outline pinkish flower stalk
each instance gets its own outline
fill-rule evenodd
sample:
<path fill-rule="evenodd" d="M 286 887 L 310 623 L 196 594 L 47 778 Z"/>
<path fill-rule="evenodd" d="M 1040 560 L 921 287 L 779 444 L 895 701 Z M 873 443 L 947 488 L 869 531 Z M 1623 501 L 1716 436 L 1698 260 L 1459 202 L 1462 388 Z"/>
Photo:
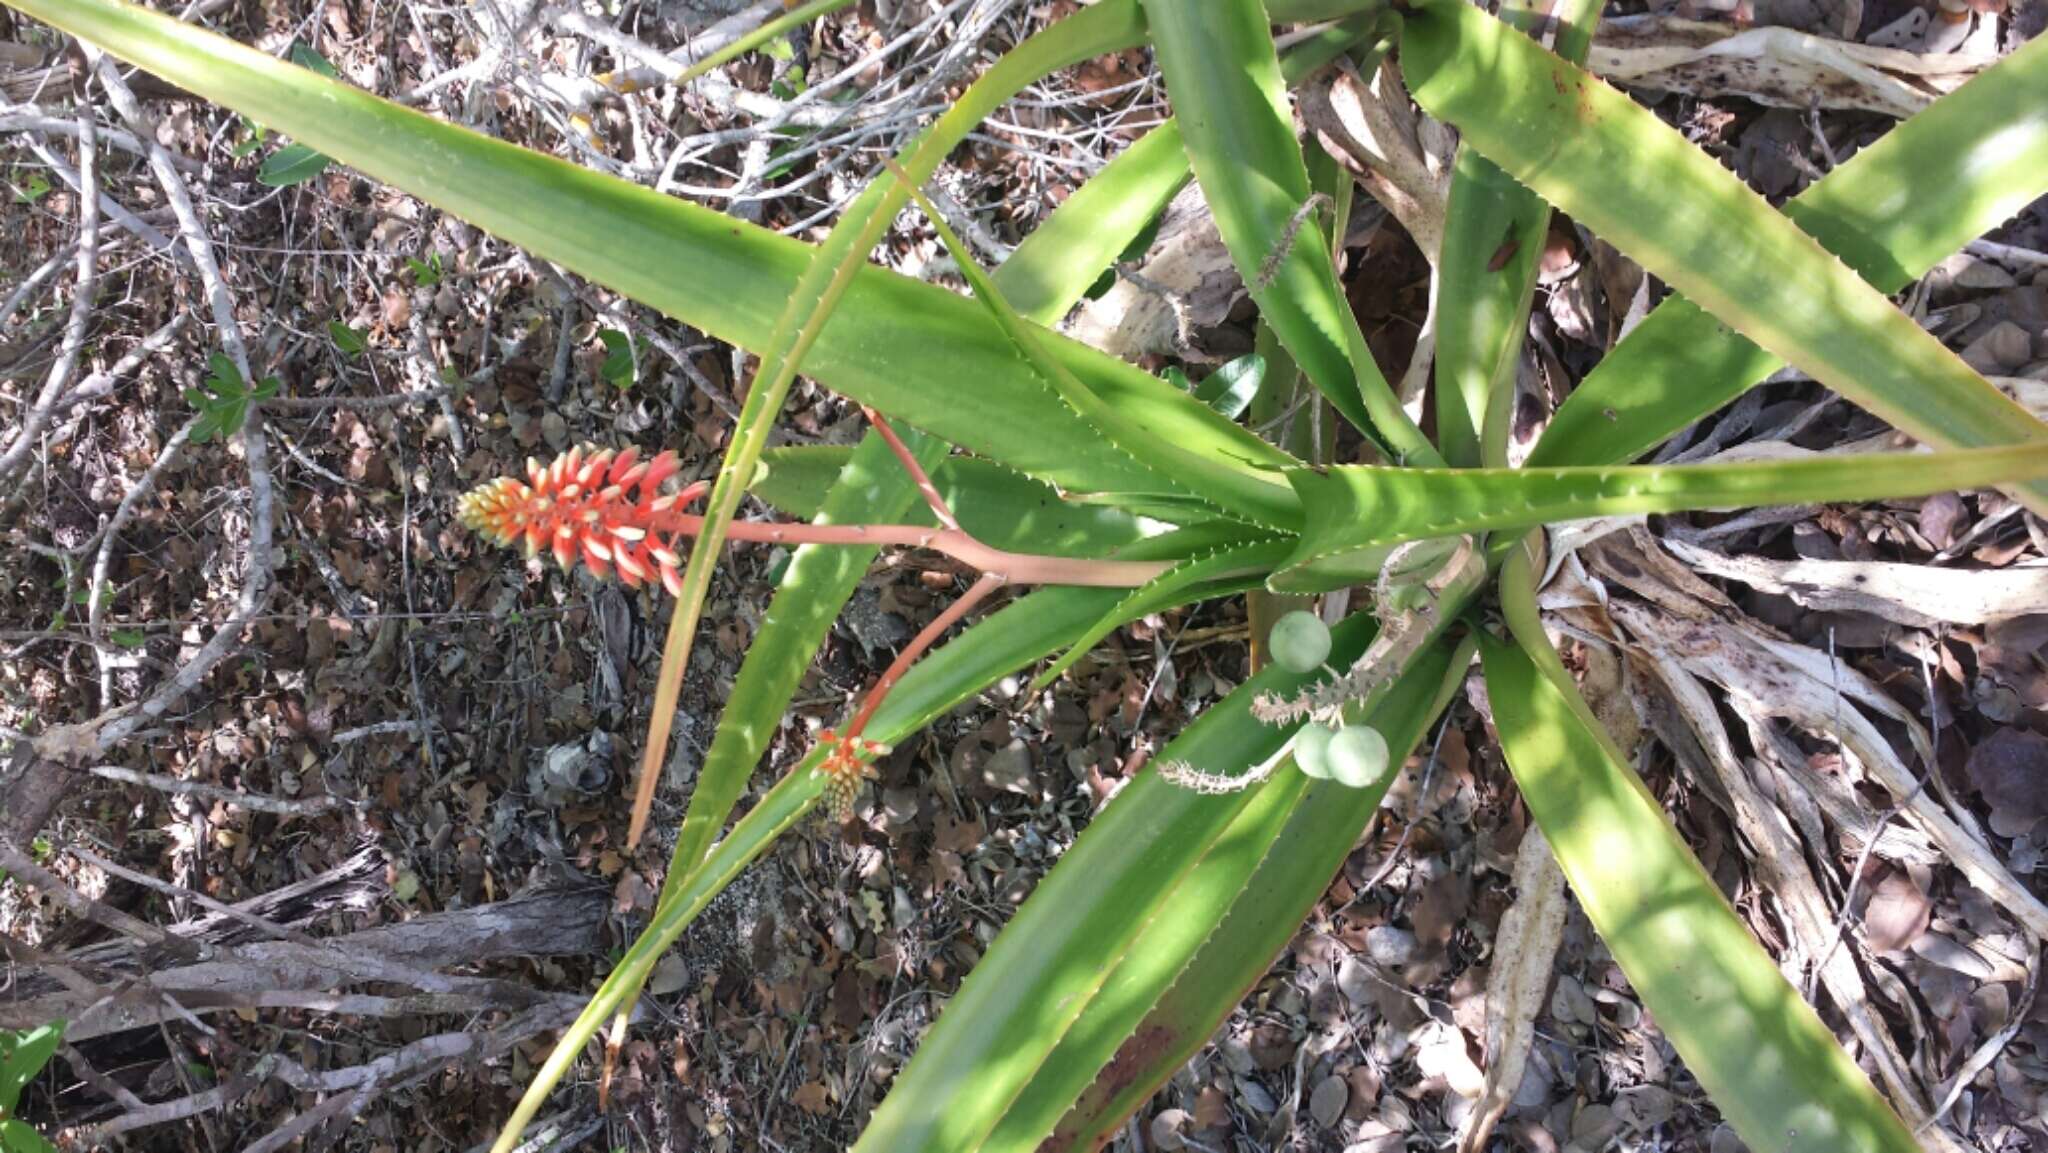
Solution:
<path fill-rule="evenodd" d="M 462 497 L 457 512 L 463 525 L 502 546 L 520 545 L 530 557 L 546 551 L 566 570 L 580 563 L 598 575 L 615 575 L 630 587 L 658 583 L 673 595 L 680 595 L 683 541 L 701 533 L 703 517 L 684 511 L 710 488 L 704 481 L 672 489 L 680 465 L 673 451 L 642 461 L 633 448 L 618 451 L 579 447 L 547 464 L 529 460 L 526 481 L 502 477 L 479 486 Z M 942 527 L 907 525 L 821 525 L 791 522 L 733 522 L 726 533 L 730 539 L 800 545 L 887 546 L 934 549 L 982 572 L 979 580 L 907 644 L 872 688 L 842 733 L 828 728 L 820 736 L 828 751 L 818 770 L 826 781 L 826 798 L 842 816 L 849 814 L 860 784 L 874 775 L 873 759 L 888 750 L 861 735 L 877 709 L 906 671 L 954 624 L 1004 583 L 1137 587 L 1164 572 L 1164 563 L 1050 557 L 995 549 L 963 530 L 934 484 L 886 422 L 870 412 L 875 427 L 910 474 Z"/>

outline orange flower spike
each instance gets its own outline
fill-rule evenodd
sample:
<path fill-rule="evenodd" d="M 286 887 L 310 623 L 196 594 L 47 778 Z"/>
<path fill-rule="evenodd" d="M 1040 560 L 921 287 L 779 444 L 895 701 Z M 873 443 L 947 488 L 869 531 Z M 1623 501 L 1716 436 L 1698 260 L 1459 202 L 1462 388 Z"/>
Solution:
<path fill-rule="evenodd" d="M 600 576 L 616 573 L 630 588 L 658 580 L 672 595 L 681 591 L 680 558 L 672 545 L 681 509 L 708 491 L 708 484 L 698 483 L 675 493 L 662 493 L 663 485 L 680 471 L 680 462 L 671 451 L 643 461 L 633 448 L 617 452 L 579 446 L 549 462 L 527 461 L 525 483 L 505 477 L 480 485 L 462 498 L 458 510 L 461 522 L 501 546 L 520 543 L 530 557 L 545 548 L 565 570 L 580 562 Z"/>

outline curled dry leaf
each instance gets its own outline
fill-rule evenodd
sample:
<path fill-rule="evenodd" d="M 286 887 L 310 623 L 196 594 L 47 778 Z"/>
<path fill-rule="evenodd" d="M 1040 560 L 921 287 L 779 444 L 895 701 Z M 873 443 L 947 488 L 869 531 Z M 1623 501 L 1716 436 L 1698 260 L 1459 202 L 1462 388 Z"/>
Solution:
<path fill-rule="evenodd" d="M 1806 560 L 1776 561 L 1753 557 L 1730 556 L 1679 541 L 1668 541 L 1665 547 L 1700 573 L 1738 581 L 1760 591 L 1787 596 L 1800 605 L 1814 610 L 1870 613 L 1909 628 L 1931 628 L 1941 624 L 1979 624 L 2039 612 L 2048 604 L 2048 566 L 2015 566 L 2002 569 L 1964 570 L 1898 563 Z"/>
<path fill-rule="evenodd" d="M 1933 760 L 1931 744 L 1915 719 L 1851 667 L 1830 663 L 1827 655 L 1768 637 L 1755 625 L 1719 618 L 1684 620 L 1617 598 L 1609 606 L 1610 615 L 1643 645 L 1692 673 L 1727 689 L 1732 707 L 1745 716 L 1784 718 L 1809 730 L 1832 735 L 1971 879 L 2037 935 L 2048 935 L 2048 907 L 2017 881 L 1994 853 L 1928 794 L 1862 709 L 1868 708 L 1906 726 L 1924 762 Z"/>
<path fill-rule="evenodd" d="M 1441 249 L 1454 145 L 1445 126 L 1418 116 L 1392 64 L 1383 62 L 1372 80 L 1344 71 L 1304 87 L 1300 104 L 1303 118 L 1331 155 L 1357 176 L 1362 186 L 1395 216 L 1433 266 Z"/>
<path fill-rule="evenodd" d="M 1540 830 L 1531 825 L 1518 848 L 1513 879 L 1518 898 L 1501 918 L 1486 995 L 1485 1077 L 1478 1107 L 1469 1113 L 1459 1139 L 1460 1153 L 1474 1153 L 1485 1148 L 1492 1130 L 1513 1099 L 1524 1075 L 1536 1021 L 1547 1003 L 1546 994 L 1569 909 L 1564 876 Z"/>
<path fill-rule="evenodd" d="M 1122 273 L 1101 297 L 1083 302 L 1068 332 L 1095 347 L 1127 360 L 1159 354 L 1186 360 L 1212 359 L 1197 346 L 1200 334 L 1214 330 L 1247 292 L 1199 186 L 1190 183 L 1171 203 L 1161 220 L 1159 231 L 1136 274 Z"/>
<path fill-rule="evenodd" d="M 1763 104 L 1804 110 L 1817 98 L 1822 107 L 1879 112 L 1902 118 L 1916 113 L 1996 61 L 1989 57 L 1961 54 L 1927 54 L 1828 39 L 1778 27 L 1740 30 L 1731 25 L 1653 16 L 1615 18 L 1604 23 L 1587 59 L 1591 71 L 1615 83 L 1706 97 L 1741 96 Z"/>

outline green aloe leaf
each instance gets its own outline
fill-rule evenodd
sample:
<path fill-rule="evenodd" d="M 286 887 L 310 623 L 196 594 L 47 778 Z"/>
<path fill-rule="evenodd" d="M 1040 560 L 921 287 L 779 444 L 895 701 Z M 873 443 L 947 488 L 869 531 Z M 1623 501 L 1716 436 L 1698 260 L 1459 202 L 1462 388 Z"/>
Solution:
<path fill-rule="evenodd" d="M 1170 0 L 1144 0 L 1156 57 L 1165 78 L 1191 164 L 1234 261 L 1266 319 L 1304 372 L 1348 419 L 1404 459 L 1427 464 L 1442 463 L 1435 450 L 1402 411 L 1370 354 L 1337 277 L 1330 253 L 1322 244 L 1297 242 L 1318 235 L 1309 218 L 1311 188 L 1268 24 L 1270 17 L 1258 0 L 1214 0 L 1199 5 Z"/>
<path fill-rule="evenodd" d="M 1549 206 L 1467 144 L 1461 144 L 1455 160 L 1438 263 L 1435 392 L 1438 443 L 1448 463 L 1462 467 L 1505 467 L 1507 422 L 1551 214 Z M 1561 58 L 1582 63 L 1600 14 L 1600 0 L 1572 0 L 1554 14 L 1559 24 L 1556 47 Z M 1550 13 L 1548 5 L 1526 0 L 1509 0 L 1499 10 L 1502 19 L 1525 34 L 1539 33 Z M 1500 435 L 1487 438 L 1482 452 L 1482 432 L 1493 429 Z"/>
<path fill-rule="evenodd" d="M 1017 312 L 1037 324 L 1055 324 L 1080 300 L 1104 269 L 1108 268 L 1153 222 L 1188 180 L 1189 171 L 1177 124 L 1169 120 L 1146 133 L 1075 190 L 1041 225 L 1026 237 L 996 271 L 998 283 Z M 1096 274 L 1075 289 L 1076 271 L 1093 268 Z"/>
<path fill-rule="evenodd" d="M 658 960 L 703 909 L 741 870 L 813 808 L 822 793 L 822 780 L 813 770 L 823 754 L 815 749 L 790 770 L 704 858 L 665 892 L 649 925 L 633 943 L 580 1017 L 568 1028 L 522 1098 L 492 1149 L 501 1153 L 515 1147 L 522 1132 L 607 1017 L 635 998 Z M 986 617 L 912 667 L 879 708 L 866 731 L 869 738 L 885 743 L 899 743 L 996 681 L 1057 649 L 1095 621 L 1118 597 L 1119 589 L 1058 587 L 1039 590 Z"/>
<path fill-rule="evenodd" d="M 1057 322 L 1160 213 L 1185 184 L 1191 172 L 1177 122 L 1170 118 L 1126 148 L 1062 202 L 1046 221 L 1031 232 L 992 275 L 1019 315 L 1044 326 Z M 1284 81 L 1291 86 L 1340 55 L 1367 28 L 1369 17 L 1332 24 L 1293 46 L 1280 58 Z"/>
<path fill-rule="evenodd" d="M 1465 140 L 1506 171 L 1753 341 L 1905 432 L 1939 447 L 1973 447 L 2048 442 L 2048 428 L 1970 369 L 1957 356 L 1707 154 L 1626 96 L 1464 3 L 1433 0 L 1405 17 L 1401 61 L 1413 95 L 1426 111 L 1459 127 Z M 2035 511 L 2048 513 L 2048 483 L 2036 481 L 2015 491 Z"/>
<path fill-rule="evenodd" d="M 938 1153 L 979 1149 L 1156 917 L 1168 910 L 1167 901 L 1258 792 L 1204 794 L 1175 786 L 1157 772 L 1144 772 L 1128 783 L 1034 891 L 934 1024 L 855 1145 L 857 1153 Z M 1206 712 L 1157 755 L 1160 762 L 1182 761 L 1208 772 L 1237 776 L 1280 755 L 1290 733 L 1253 719 L 1251 699 L 1263 691 L 1290 691 L 1310 679 L 1272 668 L 1259 673 Z M 1334 661 L 1347 662 L 1361 652 L 1372 631 L 1370 619 L 1358 617 L 1335 630 Z"/>
<path fill-rule="evenodd" d="M 1085 654 L 1122 625 L 1143 616 L 1197 601 L 1258 588 L 1275 566 L 1286 558 L 1295 545 L 1291 538 L 1267 537 L 1246 543 L 1223 546 L 1197 554 L 1170 569 L 1123 599 L 1032 681 L 1032 692 L 1046 688 Z"/>
<path fill-rule="evenodd" d="M 1837 167 L 1784 206 L 1784 214 L 1882 292 L 1898 292 L 1970 240 L 1994 227 L 2048 192 L 2048 38 L 2037 37 Z M 1784 361 L 1751 343 L 1681 296 L 1665 300 L 1611 351 L 1555 414 L 1530 459 L 1535 464 L 1602 464 L 1629 460 L 1735 398 L 1783 366 Z"/>
<path fill-rule="evenodd" d="M 2048 452 L 2029 446 L 1925 454 L 1893 453 L 1702 465 L 1439 470 L 1355 466 L 1289 472 L 1308 517 L 1297 550 L 1283 568 L 1312 570 L 1326 580 L 1362 580 L 1377 572 L 1384 549 L 1409 540 L 1522 528 L 1592 517 L 1778 505 L 1892 499 L 2048 477 Z"/>
<path fill-rule="evenodd" d="M 1511 617 L 1522 651 L 1488 637 L 1482 643 L 1484 671 L 1495 723 L 1517 787 L 1556 855 L 1580 905 L 1673 1046 L 1748 1147 L 1761 1153 L 1819 1149 L 1904 1153 L 1920 1146 L 1749 932 L 1578 695 L 1536 620 L 1525 551 L 1516 549 L 1502 584 L 1504 600 L 1521 598 Z"/>
<path fill-rule="evenodd" d="M 789 703 L 830 628 L 880 549 L 805 545 L 797 549 L 751 642 L 701 767 L 672 854 L 668 876 L 678 883 L 700 864 L 777 731 Z M 913 507 L 923 507 L 917 488 L 880 435 L 870 432 L 842 463 L 839 479 L 809 519 L 825 524 L 876 523 L 901 517 Z M 927 470 L 945 457 L 947 445 L 912 432 L 905 437 L 906 445 Z M 664 881 L 663 900 L 671 894 L 671 882 Z"/>
<path fill-rule="evenodd" d="M 118 0 L 20 0 L 10 6 L 92 41 L 206 98 L 254 115 L 373 177 L 387 181 L 506 240 L 716 336 L 746 348 L 763 350 L 814 251 L 812 247 L 689 203 L 450 125 L 292 66 L 211 33 Z M 973 452 L 1067 487 L 1089 491 L 1142 490 L 1148 474 L 1071 412 L 1045 404 L 1045 386 L 975 304 L 950 291 L 864 266 L 801 364 L 804 372 L 840 392 Z M 1041 333 L 1049 349 L 1099 396 L 1193 452 L 1284 466 L 1285 456 L 1148 373 L 1058 335 Z M 958 383 L 975 381 L 974 403 L 961 404 Z"/>
<path fill-rule="evenodd" d="M 1056 489 L 993 462 L 954 455 L 930 471 L 931 480 L 965 529 L 986 544 L 1009 551 L 1072 557 L 1109 557 L 1147 533 L 1142 521 L 1120 508 L 1064 501 Z M 854 455 L 854 450 L 835 446 L 798 446 L 769 449 L 750 492 L 785 514 L 805 520 L 816 516 Z M 903 523 L 934 524 L 931 511 L 919 502 L 908 509 Z M 883 517 L 878 513 L 858 518 L 868 523 L 880 523 Z"/>
<path fill-rule="evenodd" d="M 260 183 L 275 187 L 287 187 L 301 183 L 318 175 L 331 165 L 331 159 L 304 144 L 294 143 L 283 147 L 265 159 L 256 177 Z M 339 79 L 339 74 L 330 61 L 314 49 L 302 42 L 294 42 L 289 53 L 291 61 L 330 79 Z"/>
<path fill-rule="evenodd" d="M 1204 1043 L 1295 934 L 1373 815 L 1396 774 L 1361 790 L 1283 770 L 1231 824 L 1155 917 L 1014 1103 L 982 1150 L 1095 1149 Z M 1461 685 L 1476 641 L 1436 644 L 1423 651 L 1370 713 L 1357 719 L 1382 732 L 1397 763 L 1412 750 Z"/>
<path fill-rule="evenodd" d="M 1019 316 L 930 202 L 913 186 L 910 190 L 976 296 L 1019 353 L 1036 370 L 1056 397 L 1152 474 L 1170 497 L 1190 497 L 1211 506 L 1217 513 L 1270 529 L 1289 526 L 1300 517 L 1291 494 L 1278 486 L 1268 472 L 1251 467 L 1248 461 L 1227 462 L 1191 451 L 1097 395 L 1047 350 L 1036 328 Z"/>

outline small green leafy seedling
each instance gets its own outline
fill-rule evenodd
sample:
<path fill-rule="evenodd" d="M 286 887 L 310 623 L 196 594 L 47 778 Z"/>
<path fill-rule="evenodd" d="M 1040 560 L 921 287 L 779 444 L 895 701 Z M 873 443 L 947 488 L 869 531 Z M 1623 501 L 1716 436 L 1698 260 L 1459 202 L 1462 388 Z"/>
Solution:
<path fill-rule="evenodd" d="M 12 193 L 15 202 L 30 205 L 36 204 L 50 192 L 52 187 L 48 179 L 38 172 L 32 172 L 18 185 L 10 185 L 9 189 Z"/>
<path fill-rule="evenodd" d="M 208 361 L 212 372 L 199 387 L 184 390 L 183 396 L 200 414 L 190 436 L 191 442 L 202 444 L 216 438 L 225 439 L 239 432 L 246 422 L 251 403 L 278 395 L 280 384 L 276 377 L 266 377 L 252 389 L 244 381 L 234 362 L 224 354 L 216 352 Z"/>
<path fill-rule="evenodd" d="M 608 384 L 622 390 L 630 389 L 637 380 L 637 358 L 634 340 L 627 334 L 616 329 L 602 329 L 596 334 L 606 351 L 606 356 L 600 367 L 600 377 Z"/>
<path fill-rule="evenodd" d="M 1289 671 L 1298 674 L 1311 673 L 1322 667 L 1331 652 L 1332 642 L 1330 630 L 1318 616 L 1306 610 L 1296 610 L 1286 614 L 1273 624 L 1270 635 L 1270 648 L 1274 661 Z"/>
<path fill-rule="evenodd" d="M 410 257 L 406 258 L 407 267 L 413 274 L 416 286 L 422 288 L 432 288 L 438 286 L 442 278 L 442 262 L 438 252 L 430 252 L 427 260 Z"/>
<path fill-rule="evenodd" d="M 339 320 L 333 320 L 328 323 L 327 329 L 331 340 L 337 352 L 349 357 L 360 356 L 367 348 L 367 340 L 363 334 L 349 325 Z"/>
<path fill-rule="evenodd" d="M 54 1148 L 34 1129 L 14 1116 L 22 1091 L 41 1071 L 59 1046 L 64 1023 L 60 1021 L 24 1032 L 0 1030 L 0 1149 L 8 1153 L 54 1153 Z"/>

